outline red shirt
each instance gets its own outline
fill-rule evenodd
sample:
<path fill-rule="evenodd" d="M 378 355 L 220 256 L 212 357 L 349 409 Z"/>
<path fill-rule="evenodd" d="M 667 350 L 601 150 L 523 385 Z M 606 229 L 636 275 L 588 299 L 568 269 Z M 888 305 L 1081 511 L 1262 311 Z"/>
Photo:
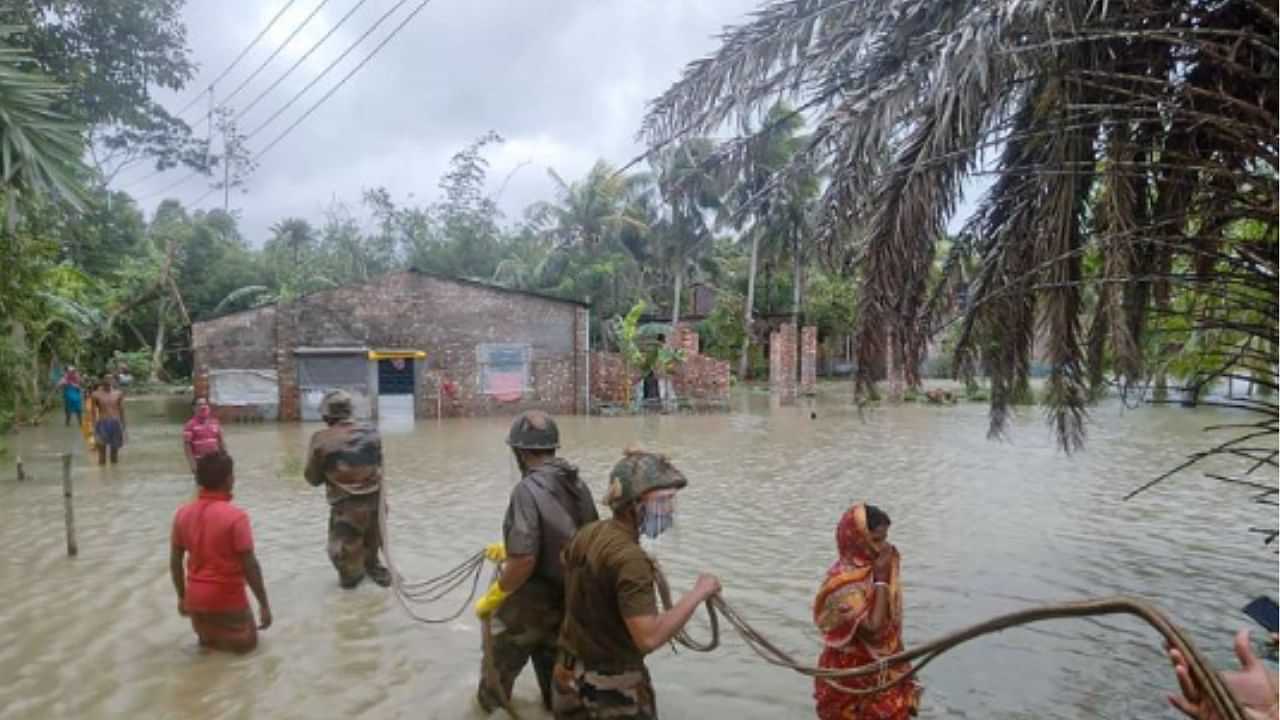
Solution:
<path fill-rule="evenodd" d="M 220 444 L 221 432 L 220 423 L 212 416 L 201 422 L 199 418 L 193 417 L 184 425 L 183 432 L 184 441 L 191 445 L 193 458 L 199 458 L 218 450 Z"/>
<path fill-rule="evenodd" d="M 247 609 L 246 581 L 240 555 L 254 549 L 248 514 L 230 503 L 231 494 L 200 489 L 197 499 L 180 507 L 174 516 L 171 544 L 187 550 L 185 608 L 191 612 L 228 612 Z"/>

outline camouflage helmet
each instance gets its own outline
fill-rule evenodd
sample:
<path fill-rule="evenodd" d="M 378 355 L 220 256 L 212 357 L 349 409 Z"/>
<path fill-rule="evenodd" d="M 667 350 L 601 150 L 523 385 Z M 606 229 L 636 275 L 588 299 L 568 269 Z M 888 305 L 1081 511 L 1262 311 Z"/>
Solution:
<path fill-rule="evenodd" d="M 636 450 L 628 450 L 624 456 L 614 467 L 610 474 L 610 482 L 604 501 L 615 512 L 638 500 L 647 492 L 660 489 L 681 489 L 687 486 L 688 482 L 684 475 L 663 455 Z"/>
<path fill-rule="evenodd" d="M 326 392 L 320 402 L 319 409 L 321 417 L 327 420 L 339 420 L 351 418 L 353 412 L 353 398 L 346 390 L 334 389 Z"/>
<path fill-rule="evenodd" d="M 540 410 L 530 410 L 522 413 L 514 419 L 505 442 L 514 449 L 545 450 L 553 450 L 559 447 L 559 435 L 557 425 L 550 415 Z"/>

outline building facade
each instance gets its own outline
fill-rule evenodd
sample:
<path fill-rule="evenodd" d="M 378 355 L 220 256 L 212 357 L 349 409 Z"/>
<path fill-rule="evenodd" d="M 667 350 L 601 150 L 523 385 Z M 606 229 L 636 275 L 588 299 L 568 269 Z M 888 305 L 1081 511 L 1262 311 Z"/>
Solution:
<path fill-rule="evenodd" d="M 192 330 L 197 393 L 206 393 L 220 418 L 318 420 L 318 402 L 327 390 L 339 388 L 352 392 L 360 416 L 373 418 L 393 411 L 423 418 L 515 413 L 531 407 L 564 414 L 585 412 L 588 401 L 588 308 L 583 304 L 473 281 L 449 278 L 411 270 L 377 277 L 367 283 L 313 293 L 293 301 L 274 304 L 195 323 Z"/>

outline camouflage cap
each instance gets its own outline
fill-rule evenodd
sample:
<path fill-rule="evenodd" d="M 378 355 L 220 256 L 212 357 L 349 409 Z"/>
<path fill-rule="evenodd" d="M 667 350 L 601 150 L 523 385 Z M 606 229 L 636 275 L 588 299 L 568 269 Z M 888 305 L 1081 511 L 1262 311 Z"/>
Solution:
<path fill-rule="evenodd" d="M 552 450 L 559 447 L 559 435 L 556 423 L 547 413 L 537 410 L 530 410 L 522 413 L 513 420 L 506 442 L 510 447 L 518 449 L 531 449 Z"/>
<path fill-rule="evenodd" d="M 327 420 L 338 420 L 350 418 L 353 413 L 353 398 L 346 390 L 334 389 L 326 392 L 321 400 L 319 408 L 321 417 Z"/>
<path fill-rule="evenodd" d="M 659 489 L 681 489 L 687 486 L 688 480 L 664 455 L 636 450 L 628 450 L 624 456 L 614 467 L 610 475 L 610 483 L 604 501 L 612 510 L 616 511 L 640 499 L 645 493 Z"/>

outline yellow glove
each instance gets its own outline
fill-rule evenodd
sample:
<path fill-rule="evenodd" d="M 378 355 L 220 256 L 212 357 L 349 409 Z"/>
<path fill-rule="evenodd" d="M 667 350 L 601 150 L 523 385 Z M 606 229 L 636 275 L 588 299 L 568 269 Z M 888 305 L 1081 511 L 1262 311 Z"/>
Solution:
<path fill-rule="evenodd" d="M 502 590 L 499 582 L 494 581 L 484 596 L 481 597 L 475 604 L 475 612 L 477 617 L 482 620 L 488 619 L 494 613 L 510 594 Z"/>
<path fill-rule="evenodd" d="M 486 559 L 495 563 L 500 563 L 506 560 L 507 556 L 504 542 L 496 542 L 486 546 L 484 552 Z"/>

